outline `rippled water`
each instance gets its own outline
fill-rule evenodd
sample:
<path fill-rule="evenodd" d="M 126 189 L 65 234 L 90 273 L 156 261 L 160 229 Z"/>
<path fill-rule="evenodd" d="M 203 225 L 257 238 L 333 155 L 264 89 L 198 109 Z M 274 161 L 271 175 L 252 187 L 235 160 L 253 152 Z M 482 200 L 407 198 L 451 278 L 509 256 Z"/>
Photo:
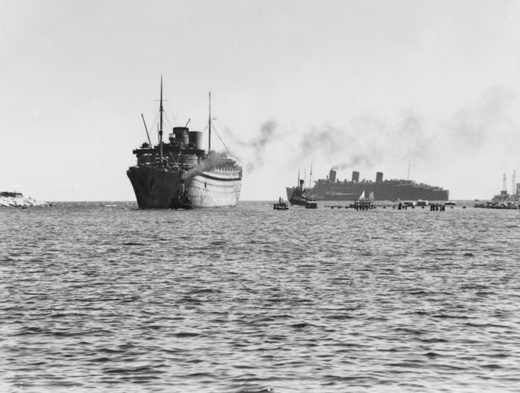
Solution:
<path fill-rule="evenodd" d="M 269 202 L 241 202 L 237 208 L 184 211 L 139 211 L 130 203 L 97 203 L 59 204 L 51 209 L 1 209 L 0 217 L 0 389 L 7 392 L 103 391 L 208 392 L 431 392 L 520 391 L 520 212 L 459 208 L 434 213 L 424 209 L 359 211 L 321 208 L 314 210 L 297 208 L 275 212 Z"/>

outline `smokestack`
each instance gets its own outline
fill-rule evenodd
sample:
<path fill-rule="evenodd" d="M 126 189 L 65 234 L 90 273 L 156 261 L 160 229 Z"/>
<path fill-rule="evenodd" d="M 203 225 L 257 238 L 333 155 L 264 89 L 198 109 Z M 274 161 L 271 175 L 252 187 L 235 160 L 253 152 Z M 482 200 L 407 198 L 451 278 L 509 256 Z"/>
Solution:
<path fill-rule="evenodd" d="M 337 172 L 335 170 L 331 169 L 329 175 L 329 179 L 331 182 L 335 182 L 336 180 L 336 174 Z"/>
<path fill-rule="evenodd" d="M 515 185 L 516 183 L 516 170 L 513 171 L 512 180 L 512 195 L 516 195 Z"/>
<path fill-rule="evenodd" d="M 358 171 L 353 171 L 352 174 L 352 182 L 359 182 L 359 178 L 360 174 Z"/>
<path fill-rule="evenodd" d="M 377 172 L 376 175 L 376 183 L 380 183 L 383 182 L 383 173 L 381 172 Z"/>
<path fill-rule="evenodd" d="M 502 191 L 505 192 L 507 192 L 506 185 L 506 173 L 504 173 L 503 176 L 503 187 Z"/>
<path fill-rule="evenodd" d="M 302 178 L 299 182 L 299 187 L 301 191 L 303 191 L 304 185 L 304 181 Z"/>

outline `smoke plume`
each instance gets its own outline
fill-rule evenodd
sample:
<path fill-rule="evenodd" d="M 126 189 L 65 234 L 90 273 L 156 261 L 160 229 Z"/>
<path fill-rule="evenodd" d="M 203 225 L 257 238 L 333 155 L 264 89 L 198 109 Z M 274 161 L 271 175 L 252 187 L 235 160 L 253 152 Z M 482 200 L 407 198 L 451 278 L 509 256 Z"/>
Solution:
<path fill-rule="evenodd" d="M 227 129 L 226 132 L 233 144 L 239 147 L 237 156 L 238 156 L 240 162 L 244 165 L 246 170 L 250 172 L 257 170 L 265 164 L 265 156 L 270 147 L 278 138 L 277 130 L 278 130 L 277 124 L 275 120 L 266 120 L 257 131 L 255 136 L 247 142 L 241 139 L 231 130 Z"/>
<path fill-rule="evenodd" d="M 279 148 L 283 149 L 282 155 L 278 154 L 277 165 L 284 165 L 291 171 L 312 160 L 324 163 L 337 170 L 386 170 L 400 167 L 404 171 L 410 161 L 425 168 L 442 167 L 452 160 L 458 160 L 461 155 L 478 155 L 488 148 L 489 143 L 500 140 L 520 142 L 520 137 L 510 115 L 510 111 L 515 98 L 511 91 L 503 88 L 495 88 L 489 90 L 474 102 L 455 111 L 442 119 L 426 118 L 417 110 L 408 109 L 399 114 L 395 119 L 389 119 L 371 115 L 354 117 L 345 124 L 337 125 L 326 123 L 302 129 L 285 130 L 280 134 L 277 122 L 271 119 L 264 122 L 249 140 L 242 140 L 230 130 L 226 130 L 226 135 L 231 138 L 238 158 L 248 172 L 256 171 L 265 166 L 268 155 Z M 516 143 L 508 143 L 507 148 L 513 148 Z M 281 137 L 292 136 L 286 139 Z"/>
<path fill-rule="evenodd" d="M 509 90 L 502 88 L 496 87 L 489 90 L 475 103 L 461 108 L 447 121 L 443 125 L 447 132 L 446 134 L 451 142 L 455 142 L 460 147 L 464 147 L 464 151 L 469 154 L 475 153 L 493 139 L 497 138 L 510 141 L 516 132 L 516 128 L 508 112 L 515 98 L 513 93 Z"/>
<path fill-rule="evenodd" d="M 408 162 L 408 160 L 426 154 L 431 140 L 430 136 L 425 133 L 422 119 L 416 113 L 408 112 L 403 114 L 397 123 L 393 124 L 386 123 L 374 117 L 367 116 L 354 118 L 346 127 L 335 127 L 329 124 L 311 129 L 303 135 L 296 161 L 302 160 L 310 156 L 329 160 L 332 167 L 337 170 L 356 169 L 360 166 L 369 169 L 386 164 L 390 161 Z"/>

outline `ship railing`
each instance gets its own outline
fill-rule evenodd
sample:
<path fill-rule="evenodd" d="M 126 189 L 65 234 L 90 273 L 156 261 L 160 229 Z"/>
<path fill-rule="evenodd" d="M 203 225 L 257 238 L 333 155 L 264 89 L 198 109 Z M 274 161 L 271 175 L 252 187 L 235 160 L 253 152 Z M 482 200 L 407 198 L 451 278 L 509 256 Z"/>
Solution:
<path fill-rule="evenodd" d="M 218 173 L 225 174 L 236 174 L 240 173 L 240 169 L 238 168 L 220 167 L 215 168 L 215 169 Z"/>

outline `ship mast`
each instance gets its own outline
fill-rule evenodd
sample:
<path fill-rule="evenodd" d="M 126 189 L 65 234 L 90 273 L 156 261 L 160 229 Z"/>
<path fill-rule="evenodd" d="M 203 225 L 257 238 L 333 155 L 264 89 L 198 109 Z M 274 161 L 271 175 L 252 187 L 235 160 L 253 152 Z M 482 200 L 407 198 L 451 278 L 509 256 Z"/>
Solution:
<path fill-rule="evenodd" d="M 312 186 L 312 169 L 313 163 L 311 160 L 310 174 L 309 179 L 309 183 L 308 188 L 310 189 Z"/>
<path fill-rule="evenodd" d="M 160 118 L 159 139 L 159 147 L 161 166 L 163 163 L 163 143 L 162 139 L 163 135 L 163 110 L 164 112 L 163 105 L 163 89 L 162 76 L 161 76 L 160 97 Z"/>
<path fill-rule="evenodd" d="M 208 131 L 208 155 L 211 150 L 211 92 L 209 92 L 209 112 Z"/>

